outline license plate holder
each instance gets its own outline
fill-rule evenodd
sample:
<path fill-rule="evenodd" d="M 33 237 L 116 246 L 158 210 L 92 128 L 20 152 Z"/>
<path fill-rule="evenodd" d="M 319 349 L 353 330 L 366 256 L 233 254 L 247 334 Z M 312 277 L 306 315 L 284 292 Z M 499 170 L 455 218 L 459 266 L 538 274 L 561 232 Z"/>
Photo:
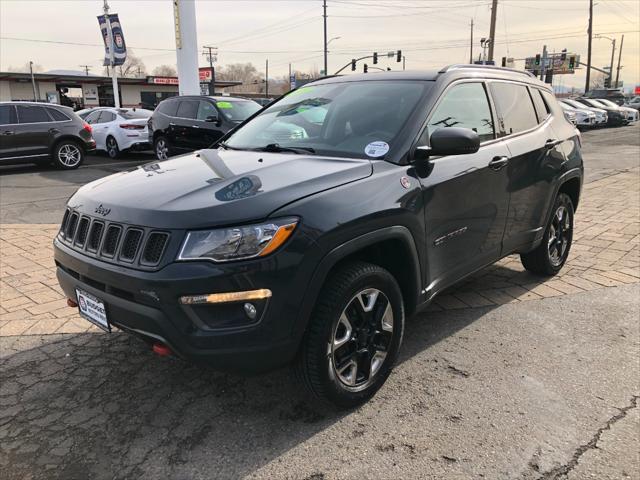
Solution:
<path fill-rule="evenodd" d="M 105 306 L 102 300 L 76 287 L 76 293 L 79 313 L 81 317 L 97 326 L 106 332 L 111 333 L 111 326 L 108 320 Z"/>

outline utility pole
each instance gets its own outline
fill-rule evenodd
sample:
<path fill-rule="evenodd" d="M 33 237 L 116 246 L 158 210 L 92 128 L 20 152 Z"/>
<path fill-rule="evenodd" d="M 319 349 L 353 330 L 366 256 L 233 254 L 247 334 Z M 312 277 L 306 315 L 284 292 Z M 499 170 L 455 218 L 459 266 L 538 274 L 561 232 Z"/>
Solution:
<path fill-rule="evenodd" d="M 34 75 L 33 70 L 33 63 L 31 60 L 29 63 L 30 73 L 32 84 L 34 101 L 35 101 L 39 100 L 38 96 L 36 92 L 36 87 Z"/>
<path fill-rule="evenodd" d="M 404 56 L 402 56 L 403 70 L 404 72 L 406 65 L 406 57 Z"/>
<path fill-rule="evenodd" d="M 612 88 L 613 74 L 614 59 L 615 51 L 615 47 L 616 41 L 614 37 L 612 40 L 612 49 L 610 65 L 609 70 L 609 88 Z"/>
<path fill-rule="evenodd" d="M 214 68 L 213 63 L 217 58 L 217 47 L 205 46 L 203 48 L 208 51 L 203 54 L 208 58 L 209 62 L 211 75 L 211 79 L 209 85 L 209 95 L 215 95 L 215 72 Z M 216 50 L 215 53 L 211 51 Z"/>
<path fill-rule="evenodd" d="M 327 5 L 326 0 L 323 0 L 323 11 L 324 33 L 324 76 L 328 75 L 328 52 L 327 47 L 328 49 L 327 36 L 327 15 L 326 11 L 327 9 Z"/>
<path fill-rule="evenodd" d="M 546 72 L 547 68 L 547 46 L 543 44 L 543 51 L 541 61 L 541 72 L 540 77 L 543 82 L 545 79 Z"/>
<path fill-rule="evenodd" d="M 588 35 L 588 42 L 587 65 L 586 75 L 585 92 L 586 95 L 589 90 L 590 86 L 590 74 L 592 59 L 592 38 L 593 30 L 592 32 L 593 20 L 593 0 L 589 0 L 589 12 Z"/>
<path fill-rule="evenodd" d="M 474 26 L 473 17 L 470 22 L 470 52 L 469 63 L 473 65 L 473 32 Z"/>
<path fill-rule="evenodd" d="M 265 97 L 268 98 L 269 81 L 268 66 L 268 59 L 266 59 L 265 68 Z"/>
<path fill-rule="evenodd" d="M 488 60 L 492 61 L 494 57 L 495 32 L 496 24 L 498 0 L 492 0 L 491 15 L 490 29 L 490 33 L 489 38 L 490 38 L 489 51 L 489 55 Z"/>
<path fill-rule="evenodd" d="M 86 77 L 87 76 L 89 75 L 89 72 L 90 66 L 88 65 L 78 65 L 84 69 L 82 70 L 85 70 Z"/>
<path fill-rule="evenodd" d="M 620 42 L 619 53 L 618 62 L 616 74 L 615 87 L 613 88 L 618 88 L 619 80 L 619 75 L 621 67 L 621 58 L 622 50 L 624 39 L 624 34 L 622 34 L 621 43 Z"/>
<path fill-rule="evenodd" d="M 104 0 L 104 14 L 107 33 L 108 37 L 109 55 L 109 63 L 111 67 L 112 86 L 113 90 L 114 104 L 114 108 L 120 108 L 120 102 L 118 85 L 117 74 L 117 70 L 115 67 L 115 47 L 109 15 L 109 8 L 107 0 Z"/>

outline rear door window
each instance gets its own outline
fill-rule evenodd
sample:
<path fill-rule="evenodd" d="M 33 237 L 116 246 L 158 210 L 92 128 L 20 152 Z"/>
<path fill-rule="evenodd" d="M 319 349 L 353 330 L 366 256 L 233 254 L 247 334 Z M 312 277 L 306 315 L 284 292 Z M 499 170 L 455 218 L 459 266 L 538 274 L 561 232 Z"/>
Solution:
<path fill-rule="evenodd" d="M 179 105 L 176 116 L 180 118 L 195 119 L 197 115 L 199 105 L 199 101 L 186 100 L 182 100 Z"/>
<path fill-rule="evenodd" d="M 0 125 L 6 125 L 18 123 L 17 122 L 15 111 L 15 107 L 12 105 L 0 105 Z"/>
<path fill-rule="evenodd" d="M 39 106 L 19 105 L 17 107 L 18 119 L 19 123 L 45 123 L 51 121 L 44 108 Z"/>
<path fill-rule="evenodd" d="M 55 108 L 47 107 L 46 109 L 49 114 L 53 119 L 55 121 L 66 121 L 71 120 L 65 114 Z"/>
<path fill-rule="evenodd" d="M 116 117 L 114 113 L 107 111 L 103 111 L 101 112 L 100 113 L 100 117 L 97 123 L 107 123 L 115 120 Z"/>
<path fill-rule="evenodd" d="M 101 112 L 99 110 L 97 111 L 91 112 L 85 119 L 85 121 L 89 124 L 95 124 L 99 123 L 98 120 L 99 117 Z"/>
<path fill-rule="evenodd" d="M 507 82 L 491 82 L 491 92 L 496 106 L 499 124 L 500 136 L 515 134 L 533 128 L 539 123 L 536 114 L 531 98 L 528 93 L 526 86 Z"/>
<path fill-rule="evenodd" d="M 440 128 L 459 127 L 471 129 L 477 133 L 481 142 L 494 139 L 494 126 L 488 98 L 483 83 L 473 83 L 465 83 L 454 86 L 446 92 L 434 111 L 428 123 L 429 135 Z"/>

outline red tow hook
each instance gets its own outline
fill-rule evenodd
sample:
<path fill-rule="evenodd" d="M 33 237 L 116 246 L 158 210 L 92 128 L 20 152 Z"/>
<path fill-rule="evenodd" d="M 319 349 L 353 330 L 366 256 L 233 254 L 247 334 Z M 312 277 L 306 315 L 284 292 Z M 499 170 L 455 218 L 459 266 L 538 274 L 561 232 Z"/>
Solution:
<path fill-rule="evenodd" d="M 77 307 L 78 305 L 75 301 L 69 298 L 67 298 L 67 306 L 73 308 Z"/>
<path fill-rule="evenodd" d="M 169 356 L 173 354 L 173 353 L 169 347 L 163 344 L 159 343 L 154 343 L 152 348 L 154 353 L 155 353 L 160 356 Z"/>

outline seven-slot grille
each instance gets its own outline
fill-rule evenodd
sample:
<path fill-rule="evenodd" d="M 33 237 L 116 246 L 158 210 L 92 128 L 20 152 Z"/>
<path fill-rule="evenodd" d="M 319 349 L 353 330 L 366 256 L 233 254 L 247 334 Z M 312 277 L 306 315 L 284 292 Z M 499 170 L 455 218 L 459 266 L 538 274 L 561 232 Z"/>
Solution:
<path fill-rule="evenodd" d="M 60 238 L 73 249 L 113 262 L 124 262 L 130 264 L 138 263 L 149 268 L 158 265 L 161 261 L 169 240 L 169 233 L 111 222 L 107 222 L 82 215 L 72 210 L 66 209 L 59 234 Z"/>

